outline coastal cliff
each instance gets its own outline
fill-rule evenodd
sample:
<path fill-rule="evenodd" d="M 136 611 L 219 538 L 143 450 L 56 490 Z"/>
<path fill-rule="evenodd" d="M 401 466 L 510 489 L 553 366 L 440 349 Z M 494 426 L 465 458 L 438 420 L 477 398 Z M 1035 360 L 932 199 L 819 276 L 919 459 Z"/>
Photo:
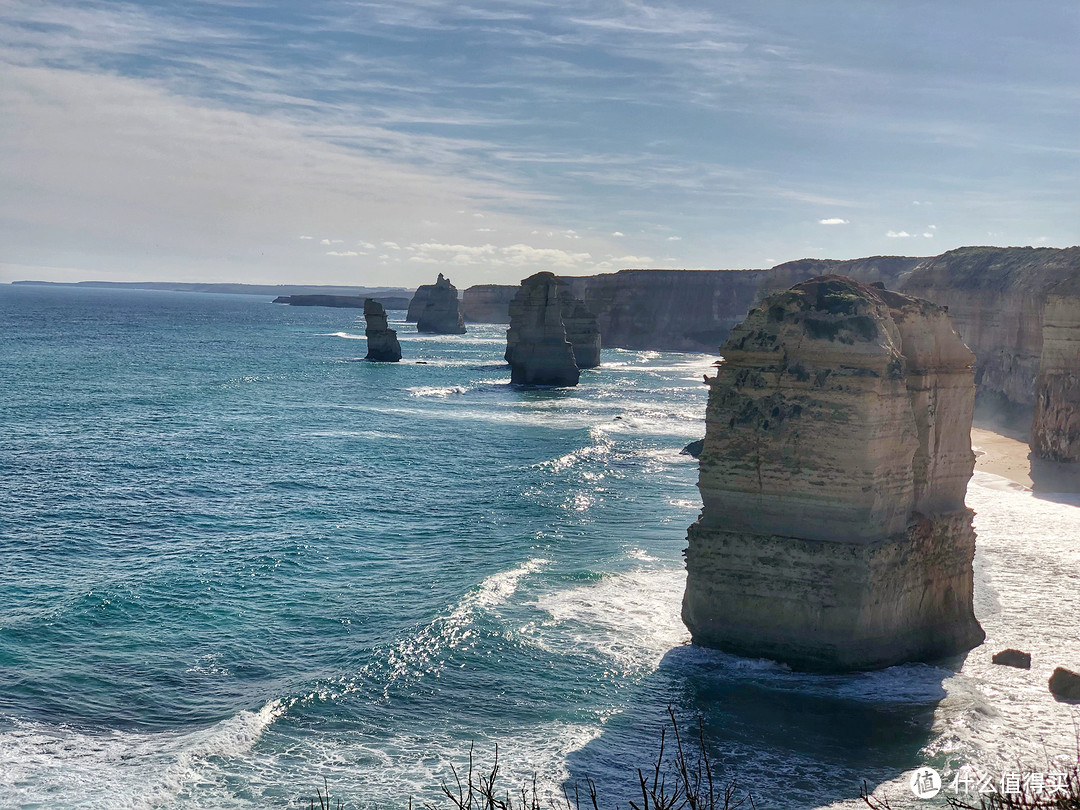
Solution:
<path fill-rule="evenodd" d="M 463 291 L 461 304 L 463 317 L 467 322 L 488 323 L 509 323 L 509 304 L 520 287 L 509 285 L 475 285 Z"/>
<path fill-rule="evenodd" d="M 1080 249 L 967 247 L 951 251 L 923 262 L 905 282 L 903 290 L 947 307 L 957 330 L 976 356 L 976 381 L 981 396 L 993 395 L 1014 412 L 1030 413 L 1035 399 L 1035 379 L 1038 374 L 1043 345 L 1044 319 L 1047 297 L 1054 287 L 1080 275 Z"/>
<path fill-rule="evenodd" d="M 463 334 L 467 332 L 461 313 L 457 290 L 441 272 L 436 283 L 427 288 L 424 305 L 417 318 L 417 330 L 422 333 L 443 334 Z"/>
<path fill-rule="evenodd" d="M 1044 459 L 1065 462 L 1080 462 L 1080 279 L 1057 287 L 1055 293 L 1047 297 L 1043 315 L 1042 346 L 1039 367 L 1035 382 L 1034 403 L 1030 445 L 1034 453 Z"/>
<path fill-rule="evenodd" d="M 972 563 L 975 537 L 964 495 L 974 462 L 969 439 L 974 398 L 973 357 L 952 328 L 943 308 L 842 277 L 825 275 L 768 297 L 737 326 L 721 349 L 724 358 L 711 381 L 699 483 L 704 506 L 700 519 L 690 528 L 683 616 L 695 642 L 748 656 L 772 658 L 811 670 L 869 669 L 967 651 L 983 638 L 972 610 Z"/>

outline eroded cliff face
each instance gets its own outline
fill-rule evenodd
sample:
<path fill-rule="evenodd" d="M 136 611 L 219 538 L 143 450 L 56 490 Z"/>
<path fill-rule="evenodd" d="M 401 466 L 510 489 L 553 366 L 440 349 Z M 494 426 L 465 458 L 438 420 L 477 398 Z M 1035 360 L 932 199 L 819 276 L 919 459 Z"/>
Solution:
<path fill-rule="evenodd" d="M 616 273 L 582 277 L 564 277 L 573 294 L 584 301 L 587 307 L 596 314 L 605 345 L 625 348 L 682 351 L 713 351 L 745 316 L 748 310 L 771 291 L 789 288 L 794 283 L 828 273 L 848 275 L 867 282 L 882 282 L 894 289 L 922 259 L 905 257 L 871 257 L 857 260 L 802 260 L 783 264 L 767 270 L 623 270 Z"/>
<path fill-rule="evenodd" d="M 488 323 L 509 323 L 509 305 L 519 288 L 511 285 L 475 285 L 463 291 L 461 304 L 463 317 L 467 322 Z"/>
<path fill-rule="evenodd" d="M 426 301 L 417 321 L 417 332 L 437 334 L 463 334 L 467 332 L 461 313 L 457 290 L 441 272 L 436 282 L 427 293 Z"/>
<path fill-rule="evenodd" d="M 974 398 L 973 357 L 951 327 L 945 311 L 929 303 L 835 276 L 825 276 L 768 297 L 734 329 L 721 351 L 725 359 L 712 379 L 699 483 L 704 505 L 700 520 L 690 528 L 683 616 L 695 642 L 750 656 L 774 658 L 800 668 L 826 670 L 877 668 L 905 661 L 924 660 L 969 649 L 983 639 L 971 607 L 974 534 L 963 498 L 974 461 L 969 439 Z"/>
<path fill-rule="evenodd" d="M 434 285 L 421 285 L 416 290 L 408 305 L 406 319 L 407 322 L 416 323 L 422 315 L 431 295 Z"/>
<path fill-rule="evenodd" d="M 369 298 L 364 301 L 364 312 L 366 327 L 365 335 L 367 340 L 368 351 L 365 359 L 380 362 L 398 362 L 401 358 L 401 349 L 395 330 L 389 328 L 386 313 L 382 304 Z"/>
<path fill-rule="evenodd" d="M 1080 293 L 1080 284 L 1073 282 L 1059 293 L 1049 295 L 1044 309 L 1042 349 L 1039 368 L 1035 383 L 1034 406 L 1030 445 L 1036 455 L 1049 460 L 1067 462 L 1080 462 Z"/>
<path fill-rule="evenodd" d="M 951 251 L 923 262 L 904 283 L 903 290 L 947 307 L 956 329 L 976 356 L 976 380 L 981 396 L 994 395 L 1019 412 L 1030 412 L 1035 400 L 1035 379 L 1039 369 L 1043 346 L 1044 316 L 1048 294 L 1058 285 L 1080 276 L 1080 249 L 967 247 Z"/>
<path fill-rule="evenodd" d="M 505 357 L 512 370 L 511 384 L 569 386 L 577 385 L 580 376 L 573 345 L 568 339 L 564 322 L 560 280 L 551 272 L 541 272 L 523 280 L 510 305 L 510 325 L 507 331 L 507 345 Z"/>
<path fill-rule="evenodd" d="M 594 368 L 600 366 L 601 348 L 601 336 L 597 318 L 580 299 L 575 298 L 559 279 L 559 297 L 562 319 L 567 339 L 572 344 L 576 364 L 579 369 Z"/>

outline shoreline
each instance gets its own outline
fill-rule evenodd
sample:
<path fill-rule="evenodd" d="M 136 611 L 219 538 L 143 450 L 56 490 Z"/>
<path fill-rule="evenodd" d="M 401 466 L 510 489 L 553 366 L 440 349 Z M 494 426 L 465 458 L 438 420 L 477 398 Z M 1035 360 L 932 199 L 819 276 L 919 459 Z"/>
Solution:
<path fill-rule="evenodd" d="M 973 427 L 971 431 L 971 443 L 976 456 L 974 470 L 999 476 L 1022 486 L 1037 494 L 1048 493 L 1080 494 L 1080 465 L 1053 462 L 1031 457 L 1030 449 L 1026 442 L 985 427 Z"/>

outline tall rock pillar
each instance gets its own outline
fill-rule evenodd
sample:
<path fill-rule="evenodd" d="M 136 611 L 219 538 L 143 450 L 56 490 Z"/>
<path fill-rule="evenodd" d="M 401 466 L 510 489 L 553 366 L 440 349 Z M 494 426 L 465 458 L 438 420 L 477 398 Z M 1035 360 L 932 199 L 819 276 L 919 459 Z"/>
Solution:
<path fill-rule="evenodd" d="M 747 656 L 773 658 L 802 669 L 830 671 L 877 668 L 966 651 L 984 638 L 972 609 L 974 533 L 964 498 L 974 461 L 969 439 L 974 399 L 973 356 L 952 329 L 944 308 L 837 276 L 823 276 L 768 297 L 736 327 L 720 351 L 724 358 L 711 381 L 699 482 L 704 505 L 700 519 L 690 528 L 683 616 L 695 642 Z"/>
<path fill-rule="evenodd" d="M 395 330 L 389 328 L 386 313 L 382 304 L 369 298 L 364 300 L 364 313 L 366 324 L 365 335 L 367 339 L 368 352 L 365 359 L 374 361 L 387 362 L 399 362 L 402 356 L 400 346 Z"/>

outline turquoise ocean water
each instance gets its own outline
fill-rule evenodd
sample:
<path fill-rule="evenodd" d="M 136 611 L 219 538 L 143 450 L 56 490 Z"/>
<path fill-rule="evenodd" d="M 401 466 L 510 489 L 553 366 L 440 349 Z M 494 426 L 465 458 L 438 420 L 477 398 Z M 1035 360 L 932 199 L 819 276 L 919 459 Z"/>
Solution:
<path fill-rule="evenodd" d="M 965 763 L 997 773 L 1020 760 L 1036 765 L 1055 755 L 1076 757 L 1075 710 L 1050 698 L 1045 679 L 1058 663 L 1080 667 L 1080 505 L 1066 497 L 1039 499 L 992 476 L 976 475 L 968 501 L 978 512 L 977 609 L 988 643 L 963 660 L 840 677 L 812 676 L 691 647 L 679 617 L 686 527 L 697 517 L 696 464 L 678 450 L 702 433 L 706 391 L 700 379 L 716 356 L 604 350 L 603 365 L 569 390 L 517 390 L 502 359 L 505 327 L 473 324 L 465 337 L 421 337 L 392 312 L 407 361 L 394 365 L 364 363 L 363 317 L 355 310 L 282 307 L 260 297 L 0 286 L 0 807 L 270 808 L 304 806 L 324 780 L 351 807 L 429 800 L 474 743 L 478 761 L 490 760 L 496 744 L 512 785 L 536 774 L 543 791 L 592 776 L 604 794 L 625 807 L 637 766 L 650 763 L 668 706 L 690 727 L 700 718 L 717 766 L 752 789 L 763 807 L 853 807 L 862 780 L 889 792 L 896 806 L 939 806 L 905 795 L 904 773 L 926 762 L 948 774 Z M 1030 673 L 990 666 L 989 654 L 1007 645 L 1032 650 L 1037 664 Z"/>

